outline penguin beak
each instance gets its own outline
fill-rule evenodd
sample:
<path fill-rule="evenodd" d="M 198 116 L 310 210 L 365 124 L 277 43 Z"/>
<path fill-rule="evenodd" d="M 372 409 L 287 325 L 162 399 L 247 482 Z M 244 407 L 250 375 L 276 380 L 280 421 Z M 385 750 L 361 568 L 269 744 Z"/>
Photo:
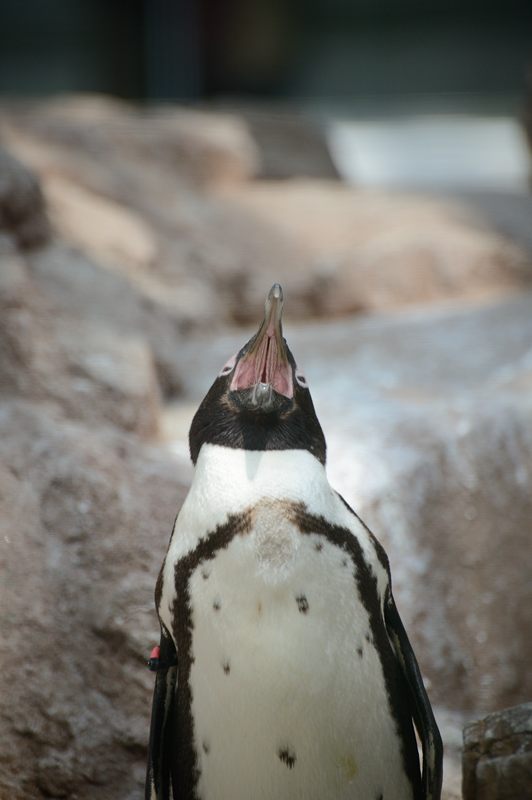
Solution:
<path fill-rule="evenodd" d="M 287 349 L 282 334 L 282 321 L 283 295 L 281 286 L 277 283 L 272 286 L 265 302 L 265 313 L 263 321 L 248 350 L 237 363 L 229 391 L 241 392 L 249 389 L 245 404 L 250 410 L 271 411 L 276 407 L 275 394 L 276 393 L 292 400 L 294 393 L 292 371 L 287 354 Z"/>

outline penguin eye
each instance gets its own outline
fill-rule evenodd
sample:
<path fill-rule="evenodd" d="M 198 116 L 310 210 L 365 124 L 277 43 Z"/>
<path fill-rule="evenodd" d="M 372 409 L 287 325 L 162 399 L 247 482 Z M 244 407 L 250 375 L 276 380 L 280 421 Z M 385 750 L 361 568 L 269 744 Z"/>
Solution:
<path fill-rule="evenodd" d="M 226 363 L 223 367 L 219 374 L 219 377 L 226 376 L 232 371 L 234 367 L 236 362 L 237 354 L 234 354 Z"/>
<path fill-rule="evenodd" d="M 295 376 L 297 383 L 303 388 L 308 388 L 308 384 L 305 377 L 300 371 L 296 371 Z"/>

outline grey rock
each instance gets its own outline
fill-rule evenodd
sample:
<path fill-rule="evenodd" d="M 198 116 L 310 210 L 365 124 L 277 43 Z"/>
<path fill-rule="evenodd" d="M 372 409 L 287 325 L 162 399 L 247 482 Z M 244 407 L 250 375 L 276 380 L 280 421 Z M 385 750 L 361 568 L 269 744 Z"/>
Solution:
<path fill-rule="evenodd" d="M 86 185 L 89 189 L 125 204 L 134 206 L 145 197 L 154 205 L 155 198 L 151 193 L 156 186 L 161 190 L 156 202 L 163 204 L 183 185 L 201 187 L 213 184 L 246 180 L 254 176 L 258 167 L 259 153 L 244 121 L 236 115 L 206 112 L 168 105 L 143 109 L 105 96 L 73 95 L 48 100 L 12 103 L 3 102 L 0 111 L 0 127 L 4 141 L 28 163 L 33 163 L 37 169 Z"/>
<path fill-rule="evenodd" d="M 50 236 L 50 228 L 46 214 L 45 205 L 40 185 L 37 176 L 18 160 L 5 150 L 0 147 L 0 232 L 4 232 L 13 237 L 19 247 L 27 248 L 42 244 Z"/>
<path fill-rule="evenodd" d="M 88 315 L 76 315 L 73 306 L 67 315 L 61 313 L 61 306 L 53 293 L 43 291 L 18 253 L 0 254 L 0 391 L 2 396 L 16 396 L 56 403 L 68 416 L 96 423 L 107 422 L 147 437 L 157 432 L 160 400 L 156 369 L 149 344 L 140 336 L 110 328 Z M 79 297 L 80 306 L 89 301 L 88 297 Z M 71 258 L 67 265 L 72 269 L 74 265 Z"/>
<path fill-rule="evenodd" d="M 182 499 L 189 476 L 189 467 L 126 435 L 65 420 L 56 409 L 19 400 L 0 404 L 0 557 L 2 561 L 0 664 L 0 795 L 17 800 L 30 797 L 110 798 L 141 797 L 153 680 L 143 664 L 159 635 L 153 600 L 154 581 L 164 555 L 175 512 Z"/>
<path fill-rule="evenodd" d="M 487 298 L 531 284 L 532 263 L 526 247 L 493 230 L 489 218 L 482 222 L 482 209 L 467 210 L 468 203 L 423 196 L 354 190 L 331 180 L 252 181 L 252 144 L 242 119 L 171 108 L 147 112 L 104 99 L 73 98 L 0 109 L 0 131 L 15 153 L 40 175 L 56 231 L 90 261 L 117 278 L 147 304 L 188 331 L 225 322 L 246 322 L 255 318 L 263 300 L 264 287 L 282 275 L 294 316 L 302 318 L 384 310 L 444 300 Z M 290 150 L 302 121 L 288 116 L 278 122 L 290 142 L 278 146 Z M 160 360 L 169 385 L 179 385 L 180 377 L 168 351 Z M 313 142 L 298 142 L 302 161 L 314 152 Z M 242 112 L 260 127 L 268 128 L 260 113 Z M 276 120 L 272 121 L 271 135 L 275 140 Z M 520 210 L 526 218 L 525 201 Z"/>
<path fill-rule="evenodd" d="M 353 190 L 334 182 L 294 180 L 289 182 L 257 182 L 226 187 L 223 193 L 227 206 L 271 226 L 272 236 L 298 248 L 298 257 L 289 262 L 288 281 L 296 298 L 293 313 L 303 316 L 338 316 L 353 312 L 380 311 L 447 300 L 488 298 L 532 283 L 532 259 L 527 249 L 494 230 L 463 202 L 413 194 Z M 252 308 L 258 301 L 250 291 L 248 305 Z"/>
<path fill-rule="evenodd" d="M 340 176 L 331 156 L 327 141 L 326 124 L 311 113 L 304 110 L 294 111 L 284 108 L 267 105 L 239 104 L 234 110 L 246 123 L 259 149 L 260 161 L 257 177 L 266 179 L 309 178 L 318 178 L 330 180 L 338 180 Z"/>
<path fill-rule="evenodd" d="M 467 725 L 464 729 L 463 774 L 463 800 L 528 800 L 532 795 L 532 703 L 525 704 L 495 712 L 482 719 Z"/>

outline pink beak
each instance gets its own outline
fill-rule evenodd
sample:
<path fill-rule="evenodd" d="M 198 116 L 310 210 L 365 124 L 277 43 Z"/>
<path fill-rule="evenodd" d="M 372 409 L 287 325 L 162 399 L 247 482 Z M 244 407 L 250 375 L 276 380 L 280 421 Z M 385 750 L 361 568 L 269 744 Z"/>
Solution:
<path fill-rule="evenodd" d="M 267 406 L 273 391 L 292 399 L 294 391 L 291 366 L 288 360 L 285 343 L 283 339 L 281 321 L 283 302 L 282 287 L 277 283 L 272 286 L 265 302 L 265 316 L 251 348 L 238 362 L 230 388 L 231 392 L 253 388 L 252 401 L 258 407 Z"/>

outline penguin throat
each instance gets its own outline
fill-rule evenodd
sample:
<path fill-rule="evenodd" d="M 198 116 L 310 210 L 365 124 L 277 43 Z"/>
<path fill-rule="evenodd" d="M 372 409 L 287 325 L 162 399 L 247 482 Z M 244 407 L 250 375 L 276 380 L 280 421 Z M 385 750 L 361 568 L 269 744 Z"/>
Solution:
<path fill-rule="evenodd" d="M 230 388 L 231 391 L 240 391 L 252 388 L 258 384 L 270 384 L 275 391 L 284 396 L 291 399 L 294 393 L 291 367 L 286 358 L 281 352 L 275 336 L 267 333 L 253 351 L 243 356 L 237 364 Z"/>

